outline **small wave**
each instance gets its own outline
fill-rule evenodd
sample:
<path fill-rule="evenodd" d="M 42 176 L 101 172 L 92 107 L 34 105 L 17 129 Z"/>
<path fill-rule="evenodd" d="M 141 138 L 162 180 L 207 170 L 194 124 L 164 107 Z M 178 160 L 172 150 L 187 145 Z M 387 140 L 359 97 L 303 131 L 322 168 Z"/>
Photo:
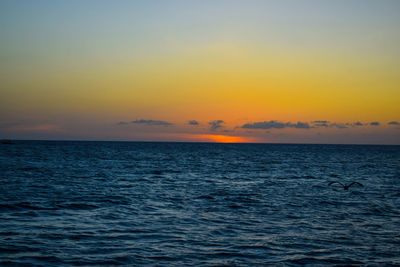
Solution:
<path fill-rule="evenodd" d="M 160 175 L 164 174 L 164 171 L 160 170 L 154 170 L 150 171 L 150 174 L 156 175 Z"/>
<path fill-rule="evenodd" d="M 288 259 L 288 262 L 291 263 L 299 265 L 317 265 L 315 264 L 322 265 L 331 265 L 331 264 L 347 266 L 352 265 L 361 265 L 366 263 L 364 262 L 363 262 L 355 260 L 348 258 L 340 258 L 328 257 L 324 258 L 310 257 L 297 257 L 294 259 Z"/>
<path fill-rule="evenodd" d="M 201 199 L 205 199 L 214 200 L 216 199 L 212 196 L 208 195 L 202 195 L 197 198 Z"/>
<path fill-rule="evenodd" d="M 41 204 L 34 203 L 30 202 L 17 202 L 19 203 L 7 204 L 0 204 L 0 210 L 16 211 L 21 210 L 55 210 L 55 208 L 54 207 L 44 206 Z"/>
<path fill-rule="evenodd" d="M 94 204 L 84 203 L 64 203 L 60 204 L 55 205 L 59 208 L 65 209 L 78 210 L 88 210 L 95 209 L 99 208 L 99 206 Z"/>

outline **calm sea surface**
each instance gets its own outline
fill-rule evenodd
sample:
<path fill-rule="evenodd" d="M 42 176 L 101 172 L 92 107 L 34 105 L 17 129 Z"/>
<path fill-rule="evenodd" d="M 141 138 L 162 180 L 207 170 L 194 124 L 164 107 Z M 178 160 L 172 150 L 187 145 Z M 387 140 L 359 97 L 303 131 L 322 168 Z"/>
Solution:
<path fill-rule="evenodd" d="M 244 266 L 267 265 L 283 266 L 310 265 L 400 265 L 400 146 L 298 145 L 244 144 L 144 143 L 118 142 L 20 142 L 0 145 L 0 265 L 61 266 L 65 265 L 208 266 Z M 339 181 L 346 184 L 356 180 L 365 186 L 354 185 L 347 190 L 337 184 L 328 186 L 329 181 Z"/>

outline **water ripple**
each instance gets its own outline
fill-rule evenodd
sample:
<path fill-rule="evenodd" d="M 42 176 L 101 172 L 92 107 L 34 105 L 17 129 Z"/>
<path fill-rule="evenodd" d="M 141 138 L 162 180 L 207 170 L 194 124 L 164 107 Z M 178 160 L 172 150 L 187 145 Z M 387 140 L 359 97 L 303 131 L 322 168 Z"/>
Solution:
<path fill-rule="evenodd" d="M 396 146 L 276 145 L 148 143 L 88 142 L 38 142 L 20 141 L 13 145 L 1 145 L 0 153 L 0 265 L 61 266 L 81 265 L 170 266 L 251 266 L 258 265 L 291 266 L 313 265 L 317 266 L 336 265 L 400 265 L 400 148 Z M 333 180 L 347 183 L 355 180 L 363 183 L 365 187 L 353 187 L 347 191 L 339 187 L 329 187 L 328 183 Z"/>

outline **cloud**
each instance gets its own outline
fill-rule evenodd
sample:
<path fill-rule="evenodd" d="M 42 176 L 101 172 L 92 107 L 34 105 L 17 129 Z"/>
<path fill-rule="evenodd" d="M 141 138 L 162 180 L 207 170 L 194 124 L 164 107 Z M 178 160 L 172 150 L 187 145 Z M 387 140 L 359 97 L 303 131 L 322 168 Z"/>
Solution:
<path fill-rule="evenodd" d="M 194 125 L 195 126 L 199 125 L 199 122 L 195 120 L 191 120 L 187 123 L 190 125 Z"/>
<path fill-rule="evenodd" d="M 152 126 L 170 126 L 174 124 L 169 122 L 158 120 L 148 120 L 140 119 L 138 120 L 133 121 L 130 123 L 137 124 L 142 124 Z"/>
<path fill-rule="evenodd" d="M 354 127 L 363 126 L 367 125 L 360 122 L 355 122 L 353 123 L 345 123 L 346 126 Z"/>
<path fill-rule="evenodd" d="M 400 124 L 400 122 L 394 121 L 390 121 L 392 122 L 388 122 L 388 125 L 394 125 L 399 126 Z"/>
<path fill-rule="evenodd" d="M 353 126 L 363 126 L 365 125 L 360 122 L 356 122 L 351 125 Z"/>
<path fill-rule="evenodd" d="M 342 123 L 332 123 L 328 126 L 331 127 L 335 127 L 340 129 L 344 129 L 348 128 L 347 126 Z"/>
<path fill-rule="evenodd" d="M 340 129 L 344 129 L 350 127 L 363 126 L 365 125 L 360 122 L 348 123 L 337 123 L 335 122 L 331 123 L 328 121 L 324 120 L 321 120 L 317 121 L 313 121 L 312 123 L 314 127 L 335 127 Z"/>
<path fill-rule="evenodd" d="M 275 120 L 268 121 L 250 123 L 246 123 L 239 128 L 250 129 L 281 129 L 288 128 L 307 129 L 325 127 L 334 127 L 340 129 L 346 129 L 350 127 L 358 127 L 370 125 L 375 126 L 379 126 L 380 124 L 379 122 L 363 123 L 359 122 L 359 121 L 351 123 L 346 123 L 332 122 L 325 120 L 319 120 L 311 121 L 310 123 L 306 122 L 299 122 L 295 123 L 289 122 L 282 122 Z M 392 121 L 387 124 L 394 125 L 400 125 L 400 122 Z"/>
<path fill-rule="evenodd" d="M 273 129 L 273 128 L 277 129 L 281 129 L 286 127 L 285 123 L 280 122 L 273 120 L 269 121 L 250 123 L 245 124 L 240 128 L 249 129 Z"/>
<path fill-rule="evenodd" d="M 273 120 L 269 121 L 265 121 L 261 122 L 249 123 L 242 125 L 241 128 L 248 129 L 276 129 L 291 128 L 308 129 L 312 128 L 307 122 L 303 122 L 291 123 L 289 122 L 285 123 Z"/>
<path fill-rule="evenodd" d="M 329 127 L 329 121 L 313 121 L 312 124 L 313 122 L 313 126 L 318 127 Z"/>
<path fill-rule="evenodd" d="M 306 122 L 298 122 L 295 124 L 288 123 L 288 127 L 294 128 L 305 129 L 309 129 L 312 127 Z"/>
<path fill-rule="evenodd" d="M 217 130 L 218 129 L 224 127 L 220 124 L 222 124 L 225 122 L 222 120 L 213 120 L 215 121 L 211 121 L 208 123 L 210 126 L 210 130 L 213 131 Z"/>

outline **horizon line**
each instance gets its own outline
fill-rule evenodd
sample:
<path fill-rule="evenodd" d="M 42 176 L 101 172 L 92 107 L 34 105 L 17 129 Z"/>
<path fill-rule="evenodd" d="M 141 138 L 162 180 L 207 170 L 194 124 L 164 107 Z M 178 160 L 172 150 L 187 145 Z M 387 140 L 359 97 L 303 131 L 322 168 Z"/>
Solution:
<path fill-rule="evenodd" d="M 135 140 L 95 140 L 73 139 L 63 139 L 65 140 L 59 139 L 20 139 L 0 138 L 0 141 L 31 141 L 36 142 L 34 141 L 41 142 L 109 142 L 132 143 L 178 143 L 201 144 L 250 144 L 255 145 L 253 144 L 276 145 L 340 145 L 347 146 L 345 145 L 352 146 L 400 146 L 400 144 L 383 144 L 373 143 L 369 144 L 365 143 L 307 143 L 275 142 L 277 143 L 271 142 L 218 142 L 196 141 L 157 141 Z"/>

